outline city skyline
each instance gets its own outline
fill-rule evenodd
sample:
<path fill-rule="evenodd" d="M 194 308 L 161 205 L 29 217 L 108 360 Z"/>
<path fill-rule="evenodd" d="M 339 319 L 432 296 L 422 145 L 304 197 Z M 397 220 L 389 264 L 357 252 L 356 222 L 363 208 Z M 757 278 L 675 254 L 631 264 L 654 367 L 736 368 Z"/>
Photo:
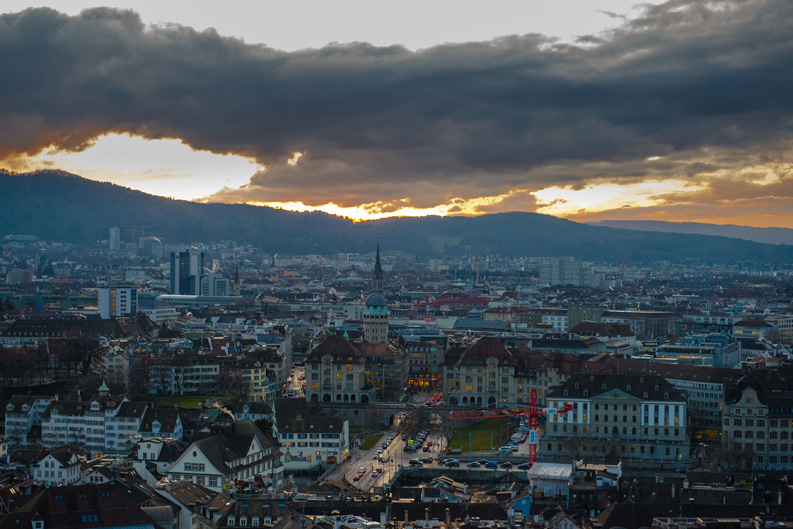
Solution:
<path fill-rule="evenodd" d="M 147 2 L 109 3 L 113 8 L 83 10 L 90 2 L 58 2 L 54 11 L 23 2 L 4 3 L 0 49 L 9 61 L 0 112 L 0 167 L 17 172 L 54 167 L 155 194 L 193 200 L 252 203 L 301 211 L 320 210 L 363 220 L 388 216 L 475 214 L 527 210 L 576 220 L 631 219 L 793 227 L 790 107 L 791 5 L 774 0 L 701 2 L 675 0 L 639 8 L 623 1 L 563 2 L 553 8 L 506 2 L 491 12 L 474 6 L 456 11 L 443 1 L 416 18 L 418 4 L 374 9 L 350 1 L 330 9 L 308 1 L 291 8 L 241 3 L 236 13 L 218 13 L 207 3 L 172 2 L 166 7 Z"/>

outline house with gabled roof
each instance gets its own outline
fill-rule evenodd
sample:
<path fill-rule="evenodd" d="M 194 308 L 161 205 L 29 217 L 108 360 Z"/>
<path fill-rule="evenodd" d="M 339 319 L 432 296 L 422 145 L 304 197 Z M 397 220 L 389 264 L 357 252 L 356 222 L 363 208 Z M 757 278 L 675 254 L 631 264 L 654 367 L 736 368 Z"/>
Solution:
<path fill-rule="evenodd" d="M 179 408 L 148 408 L 145 412 L 141 421 L 138 432 L 142 438 L 158 438 L 182 440 L 184 431 Z"/>
<path fill-rule="evenodd" d="M 41 426 L 42 416 L 53 398 L 45 396 L 13 395 L 6 405 L 5 410 L 5 436 L 8 441 L 10 446 L 26 445 L 30 444 L 29 433 L 34 426 Z"/>
<path fill-rule="evenodd" d="M 348 459 L 350 454 L 349 420 L 339 416 L 309 415 L 306 400 L 301 398 L 278 398 L 275 403 L 275 417 L 274 432 L 285 455 L 285 470 L 306 470 L 320 468 L 324 465 L 340 463 Z"/>
<path fill-rule="evenodd" d="M 168 478 L 173 481 L 185 479 L 190 480 L 197 484 L 219 492 L 230 492 L 238 480 L 259 477 L 273 481 L 275 485 L 280 484 L 283 474 L 282 454 L 251 420 L 244 420 L 233 423 L 222 433 L 211 435 L 193 442 L 168 471 Z"/>
<path fill-rule="evenodd" d="M 50 485 L 68 485 L 81 480 L 81 464 L 84 460 L 85 452 L 72 442 L 46 451 L 39 455 L 30 465 L 32 475 L 35 480 Z"/>

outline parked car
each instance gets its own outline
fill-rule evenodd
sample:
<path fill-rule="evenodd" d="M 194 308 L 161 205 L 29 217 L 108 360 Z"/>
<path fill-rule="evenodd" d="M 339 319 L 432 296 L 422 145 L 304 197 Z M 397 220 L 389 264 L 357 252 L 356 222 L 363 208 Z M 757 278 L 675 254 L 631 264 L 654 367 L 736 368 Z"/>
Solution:
<path fill-rule="evenodd" d="M 412 466 L 423 466 L 422 462 L 416 459 L 412 459 L 414 460 L 409 460 L 409 465 Z"/>
<path fill-rule="evenodd" d="M 446 466 L 449 467 L 459 467 L 460 465 L 459 461 L 455 460 L 451 460 L 446 462 Z"/>
<path fill-rule="evenodd" d="M 508 462 L 504 462 L 500 464 L 500 466 L 501 468 L 508 469 L 512 468 L 512 463 Z"/>
<path fill-rule="evenodd" d="M 506 447 L 502 447 L 496 452 L 498 456 L 499 455 L 510 455 L 512 454 L 512 450 Z"/>
<path fill-rule="evenodd" d="M 498 466 L 498 462 L 496 461 L 488 461 L 485 465 L 486 468 L 497 468 Z"/>
<path fill-rule="evenodd" d="M 481 466 L 479 462 L 473 461 L 475 462 L 471 462 L 466 465 L 470 468 L 478 468 Z"/>
<path fill-rule="evenodd" d="M 428 464 L 432 463 L 432 458 L 428 457 L 424 457 L 426 458 L 420 458 L 419 461 L 420 461 L 424 464 Z"/>
<path fill-rule="evenodd" d="M 522 470 L 527 470 L 529 469 L 531 465 L 528 463 L 523 463 L 519 465 L 518 464 L 517 469 Z"/>

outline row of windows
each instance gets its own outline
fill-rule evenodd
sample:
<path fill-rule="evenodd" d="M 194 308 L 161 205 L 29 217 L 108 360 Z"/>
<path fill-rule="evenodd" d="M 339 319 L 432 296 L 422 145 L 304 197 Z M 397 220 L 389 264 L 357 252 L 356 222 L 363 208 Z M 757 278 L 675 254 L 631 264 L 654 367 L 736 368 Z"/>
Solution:
<path fill-rule="evenodd" d="M 628 447 L 624 446 L 620 446 L 620 450 L 623 454 L 627 452 L 634 454 L 638 453 L 643 454 L 647 453 L 653 456 L 656 452 L 656 445 L 646 445 L 632 445 Z M 613 447 L 607 444 L 603 445 L 592 444 L 592 445 L 583 444 L 579 446 L 577 444 L 574 448 L 580 448 L 582 452 L 610 452 Z M 562 444 L 547 443 L 547 448 L 549 452 L 553 452 L 555 447 L 557 452 L 562 452 Z M 658 453 L 662 453 L 661 448 L 663 448 L 664 455 L 671 456 L 672 454 L 671 447 L 659 447 Z M 679 456 L 679 450 L 675 449 L 675 456 Z"/>
<path fill-rule="evenodd" d="M 327 442 L 282 442 L 280 446 L 289 447 L 312 447 L 333 448 L 337 448 L 339 445 L 339 443 Z"/>
<path fill-rule="evenodd" d="M 308 438 L 315 439 L 319 438 L 328 439 L 335 439 L 339 437 L 339 433 L 327 433 L 319 434 L 315 433 L 309 434 L 301 433 L 297 434 L 291 433 L 285 433 L 281 435 L 285 439 L 293 439 L 296 437 L 299 439 L 304 439 Z"/>

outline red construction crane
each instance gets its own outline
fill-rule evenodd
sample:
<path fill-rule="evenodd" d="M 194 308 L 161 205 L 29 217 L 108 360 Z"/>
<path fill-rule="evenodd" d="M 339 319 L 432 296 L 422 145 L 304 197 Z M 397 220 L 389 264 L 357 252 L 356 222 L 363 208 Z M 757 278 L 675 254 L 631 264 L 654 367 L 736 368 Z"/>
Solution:
<path fill-rule="evenodd" d="M 558 408 L 549 408 L 539 413 L 537 403 L 537 389 L 531 389 L 529 404 L 528 408 L 524 407 L 518 408 L 490 408 L 491 405 L 471 410 L 450 412 L 447 420 L 452 421 L 471 420 L 492 418 L 523 417 L 528 418 L 529 428 L 529 459 L 528 463 L 530 468 L 536 462 L 538 441 L 538 417 L 545 415 L 565 414 L 573 409 L 572 404 L 565 404 Z"/>

